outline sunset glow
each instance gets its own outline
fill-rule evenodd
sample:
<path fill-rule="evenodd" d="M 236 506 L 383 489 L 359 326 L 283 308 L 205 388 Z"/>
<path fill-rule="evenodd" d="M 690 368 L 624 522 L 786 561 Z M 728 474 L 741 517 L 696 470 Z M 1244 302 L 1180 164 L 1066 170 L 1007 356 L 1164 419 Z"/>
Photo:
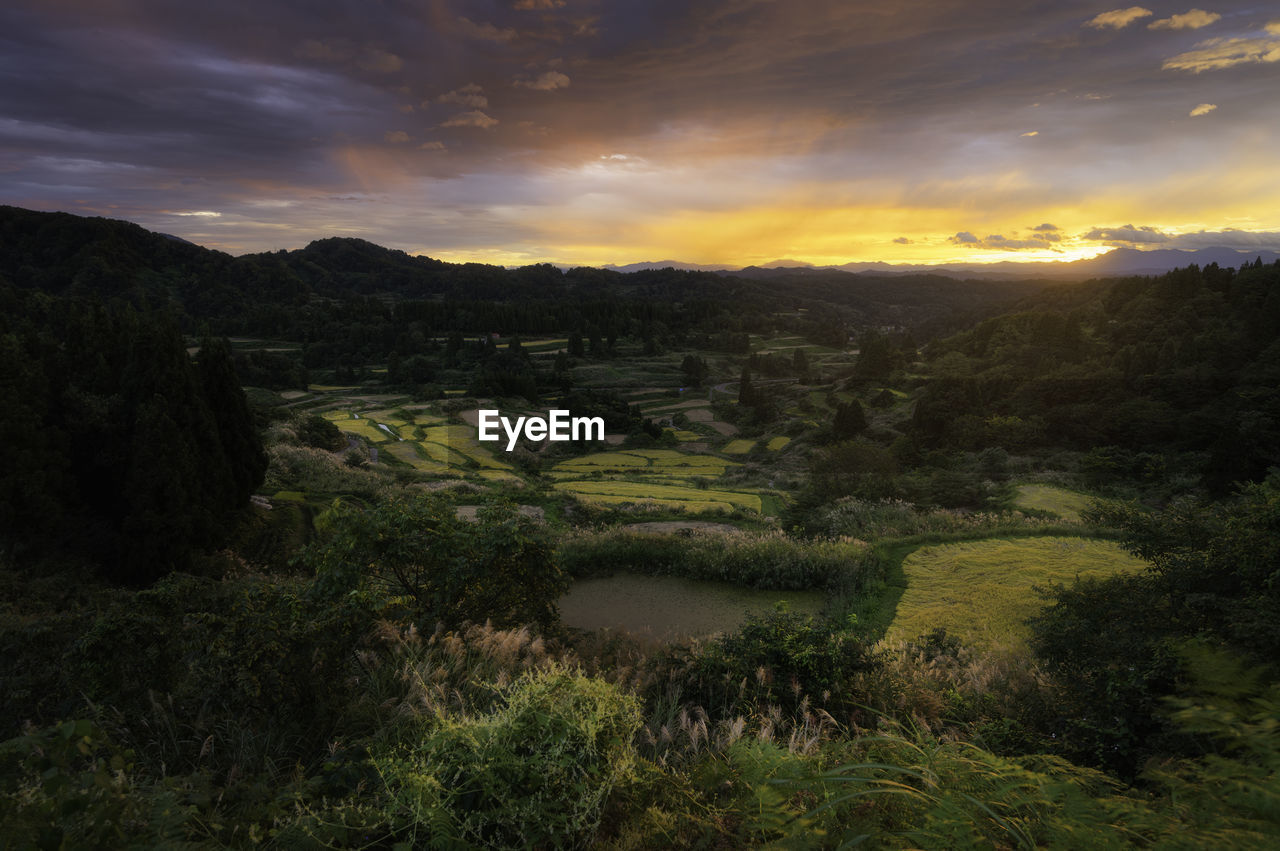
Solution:
<path fill-rule="evenodd" d="M 1178 5 L 1043 4 L 1016 15 L 1001 3 L 771 3 L 440 2 L 339 5 L 328 14 L 237 1 L 213 6 L 155 0 L 109 3 L 20 1 L 1 10 L 0 201 L 26 207 L 119 217 L 231 253 L 297 247 L 327 235 L 352 236 L 447 260 L 498 263 L 620 264 L 664 259 L 735 266 L 785 260 L 820 265 L 867 261 L 918 264 L 1077 260 L 1113 248 L 1280 248 L 1280 97 L 1280 19 L 1247 3 L 1190 10 Z"/>

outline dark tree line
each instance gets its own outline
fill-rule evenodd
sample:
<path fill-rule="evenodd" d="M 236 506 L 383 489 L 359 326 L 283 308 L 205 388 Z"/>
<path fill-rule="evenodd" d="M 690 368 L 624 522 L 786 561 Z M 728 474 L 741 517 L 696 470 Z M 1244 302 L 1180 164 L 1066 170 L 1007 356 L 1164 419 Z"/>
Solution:
<path fill-rule="evenodd" d="M 1190 266 L 1158 277 L 1124 279 L 1089 288 L 1064 311 L 1051 296 L 1020 311 L 999 316 L 931 346 L 929 354 L 937 379 L 929 386 L 915 409 L 913 431 L 925 445 L 974 449 L 993 444 L 1016 450 L 1040 446 L 1111 447 L 1108 457 L 1123 466 L 1126 453 L 1160 450 L 1209 453 L 1203 469 L 1206 485 L 1223 492 L 1234 481 L 1260 479 L 1269 467 L 1280 463 L 1280 279 L 1280 264 L 1265 265 L 1249 261 L 1240 269 Z"/>
<path fill-rule="evenodd" d="M 0 467 L 7 471 L 0 486 L 0 541 L 8 554 L 74 552 L 100 565 L 114 579 L 142 584 L 187 563 L 192 547 L 217 545 L 232 514 L 261 482 L 267 462 L 225 340 L 205 340 L 193 359 L 172 317 L 162 311 L 140 312 L 128 306 L 107 307 L 96 301 L 60 299 L 0 286 Z"/>

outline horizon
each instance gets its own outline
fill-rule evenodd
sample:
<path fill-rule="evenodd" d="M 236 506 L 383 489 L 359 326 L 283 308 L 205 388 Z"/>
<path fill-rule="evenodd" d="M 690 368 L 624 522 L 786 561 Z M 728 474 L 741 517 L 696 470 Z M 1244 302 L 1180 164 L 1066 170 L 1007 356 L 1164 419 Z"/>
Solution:
<path fill-rule="evenodd" d="M 596 0 L 526 0 L 387 4 L 350 13 L 334 2 L 328 15 L 231 2 L 216 9 L 178 0 L 108 4 L 19 0 L 0 11 L 0 68 L 12 84 L 0 90 L 0 197 L 16 206 L 117 218 L 234 255 L 299 247 L 326 236 L 353 237 L 450 262 L 607 267 L 666 262 L 730 269 L 775 264 L 932 266 L 1070 262 L 1098 257 L 1116 248 L 1280 251 L 1280 163 L 1273 153 L 1280 101 L 1271 96 L 1280 55 L 1280 15 L 1237 2 L 1188 9 L 1184 3 L 1034 5 L 1015 18 L 995 2 L 880 5 L 819 0 L 783 6 L 765 2 L 604 4 Z"/>

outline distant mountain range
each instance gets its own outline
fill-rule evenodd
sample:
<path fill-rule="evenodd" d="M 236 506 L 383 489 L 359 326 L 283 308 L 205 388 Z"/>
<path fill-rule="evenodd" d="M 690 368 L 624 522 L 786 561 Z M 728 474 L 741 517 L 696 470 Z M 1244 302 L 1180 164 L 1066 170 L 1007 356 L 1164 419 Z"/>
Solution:
<path fill-rule="evenodd" d="M 784 259 L 757 266 L 735 267 L 722 265 L 685 263 L 670 260 L 636 263 L 622 266 L 608 265 L 601 268 L 622 272 L 670 268 L 731 274 L 743 277 L 769 277 L 781 273 L 790 275 L 836 271 L 885 275 L 926 273 L 960 278 L 1005 279 L 1047 278 L 1062 279 L 1085 279 L 1098 277 L 1159 274 L 1192 264 L 1203 266 L 1215 263 L 1223 267 L 1236 267 L 1259 258 L 1267 265 L 1280 259 L 1280 252 L 1267 250 L 1242 251 L 1225 247 L 1211 247 L 1194 250 L 1166 249 L 1144 250 L 1118 248 L 1092 259 L 1064 262 L 1002 262 L 990 264 L 972 263 L 938 265 L 916 264 L 892 264 L 881 262 L 860 262 L 828 266 L 816 266 L 799 261 Z"/>

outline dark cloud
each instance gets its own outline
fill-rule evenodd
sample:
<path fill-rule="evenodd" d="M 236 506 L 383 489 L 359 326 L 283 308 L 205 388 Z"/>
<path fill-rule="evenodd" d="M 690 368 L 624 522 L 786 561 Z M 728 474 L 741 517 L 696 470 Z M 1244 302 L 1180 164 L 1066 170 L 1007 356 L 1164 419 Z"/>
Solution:
<path fill-rule="evenodd" d="M 1051 248 L 1053 244 L 1061 241 L 1061 235 L 1055 232 L 1058 229 L 1051 225 L 1040 225 L 1024 236 L 1007 236 L 1003 234 L 991 234 L 981 239 L 970 232 L 961 232 L 950 238 L 950 242 L 970 248 L 978 248 L 992 250 L 1005 250 L 1046 249 Z"/>
<path fill-rule="evenodd" d="M 1107 228 L 1096 228 L 1085 234 L 1083 238 L 1105 242 L 1112 245 L 1130 246 L 1160 244 L 1170 242 L 1170 236 L 1157 228 L 1150 226 L 1134 227 L 1131 223 L 1123 226 Z"/>
<path fill-rule="evenodd" d="M 542 91 L 550 91 L 570 86 L 571 79 L 561 71 L 550 70 L 533 77 L 517 77 L 513 82 L 513 86 Z"/>
<path fill-rule="evenodd" d="M 175 227 L 198 224 L 220 244 L 243 249 L 277 246 L 305 231 L 317 237 L 344 225 L 393 242 L 502 238 L 534 250 L 534 223 L 553 202 L 592 226 L 603 207 L 621 223 L 672 198 L 672 212 L 764 205 L 781 196 L 806 203 L 860 203 L 883 180 L 878 203 L 958 212 L 924 236 L 895 220 L 880 243 L 924 247 L 980 220 L 985 238 L 961 231 L 950 242 L 995 250 L 1060 245 L 1066 234 L 1045 224 L 1021 234 L 1020 224 L 1049 216 L 1074 234 L 1098 220 L 1160 221 L 1159 211 L 1113 205 L 1070 222 L 1047 210 L 1083 209 L 1090 198 L 1123 186 L 1124 198 L 1146 198 L 1145 189 L 1229 161 L 1257 171 L 1260 198 L 1276 178 L 1267 144 L 1280 117 L 1272 63 L 1280 35 L 1250 6 L 1215 7 L 1214 41 L 1181 31 L 1151 31 L 1135 21 L 1202 21 L 1185 15 L 1082 14 L 1073 4 L 1026 3 L 1015 13 L 997 0 L 905 0 L 892 4 L 832 0 L 609 3 L 602 0 L 338 0 L 200 3 L 177 0 L 12 0 L 0 6 L 0 194 L 13 203 L 110 211 L 166 228 L 180 212 L 219 212 L 219 216 L 183 216 Z M 385 211 L 345 223 L 342 196 Z M 1220 104 L 1211 121 L 1181 121 L 1195 104 Z M 1211 74 L 1171 73 L 1232 67 L 1229 91 Z M 966 217 L 956 198 L 992 217 Z M 1270 208 L 1247 207 L 1266 223 Z"/>

